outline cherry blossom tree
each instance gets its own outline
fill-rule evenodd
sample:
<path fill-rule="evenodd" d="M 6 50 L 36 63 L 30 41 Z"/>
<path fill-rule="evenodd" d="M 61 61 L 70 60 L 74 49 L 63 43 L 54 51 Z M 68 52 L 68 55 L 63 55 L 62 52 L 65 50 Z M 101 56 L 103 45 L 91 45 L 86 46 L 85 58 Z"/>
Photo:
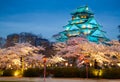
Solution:
<path fill-rule="evenodd" d="M 67 61 L 68 61 L 69 64 L 73 64 L 73 66 L 77 66 L 80 67 L 87 63 L 92 63 L 93 65 L 95 60 L 97 61 L 99 66 L 103 68 L 103 67 L 107 66 L 106 65 L 110 67 L 114 65 L 118 65 L 116 64 L 120 62 L 120 43 L 118 41 L 114 41 L 114 40 L 109 42 L 109 45 L 101 44 L 97 44 L 92 42 L 88 42 L 86 39 L 78 37 L 74 38 L 70 38 L 66 43 L 58 42 L 54 44 L 53 45 L 55 52 L 56 50 L 56 55 L 50 56 L 52 57 L 47 58 L 46 65 L 61 63 Z M 45 50 L 44 48 L 40 46 L 36 47 L 31 45 L 28 43 L 17 43 L 15 44 L 17 45 L 6 48 L 0 49 L 0 69 L 12 68 L 13 69 L 20 69 L 22 65 L 23 64 L 24 64 L 24 68 L 40 66 L 42 66 L 43 62 L 43 57 L 46 56 L 39 52 Z"/>
<path fill-rule="evenodd" d="M 5 69 L 9 68 L 16 69 L 20 69 L 22 62 L 24 62 L 23 65 L 24 63 L 24 67 L 28 67 L 39 66 L 39 64 L 38 66 L 39 62 L 41 62 L 43 57 L 45 56 L 38 52 L 44 50 L 44 48 L 39 46 L 40 47 L 35 47 L 31 45 L 28 43 L 22 43 L 20 44 L 18 43 L 14 46 L 2 49 L 0 49 L 0 65 L 1 69 Z"/>
<path fill-rule="evenodd" d="M 62 62 L 67 61 L 60 55 L 54 55 L 56 56 L 52 56 L 50 59 L 51 64 L 61 63 Z"/>
<path fill-rule="evenodd" d="M 88 60 L 90 64 L 91 62 L 93 65 L 95 60 L 97 61 L 99 66 L 102 67 L 104 67 L 104 64 L 106 64 L 110 66 L 111 63 L 115 63 L 120 62 L 120 43 L 117 41 L 112 41 L 108 44 L 110 44 L 110 47 L 109 45 L 101 44 L 97 44 L 92 42 L 88 42 L 86 39 L 78 37 L 74 38 L 69 39 L 66 43 L 63 44 L 65 45 L 59 43 L 55 44 L 56 48 L 60 50 L 57 51 L 57 55 L 62 55 L 62 57 L 67 58 L 68 61 L 72 61 L 70 60 L 75 61 L 71 63 L 77 63 L 78 67 L 79 66 L 85 63 L 86 60 Z M 79 57 L 84 57 L 83 59 Z M 64 47 L 61 47 L 62 46 Z"/>

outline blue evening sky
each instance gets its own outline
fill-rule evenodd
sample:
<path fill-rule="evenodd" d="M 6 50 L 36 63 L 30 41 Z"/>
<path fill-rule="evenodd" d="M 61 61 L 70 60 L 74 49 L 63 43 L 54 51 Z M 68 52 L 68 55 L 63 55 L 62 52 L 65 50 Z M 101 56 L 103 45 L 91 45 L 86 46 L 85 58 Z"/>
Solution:
<path fill-rule="evenodd" d="M 117 35 L 119 34 L 117 27 L 119 24 L 120 26 L 120 0 L 0 0 L 0 36 L 5 37 L 9 34 L 14 33 L 26 32 L 30 32 L 36 34 L 42 34 L 42 36 L 50 40 L 52 40 L 52 35 L 56 34 L 59 32 L 64 31 L 63 26 L 67 25 L 69 20 L 71 20 L 71 16 L 70 13 L 80 6 L 83 6 L 88 5 L 90 9 L 94 12 L 96 20 L 104 27 L 101 29 L 107 32 L 106 36 L 111 39 L 117 39 Z"/>

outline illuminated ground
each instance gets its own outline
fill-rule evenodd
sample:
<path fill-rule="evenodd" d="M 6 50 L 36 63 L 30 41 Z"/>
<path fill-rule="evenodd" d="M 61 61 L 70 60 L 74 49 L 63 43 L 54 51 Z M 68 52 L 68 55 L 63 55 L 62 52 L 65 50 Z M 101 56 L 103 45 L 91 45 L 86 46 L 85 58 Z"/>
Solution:
<path fill-rule="evenodd" d="M 73 78 L 48 78 L 47 77 L 46 82 L 120 82 L 120 79 L 115 80 L 111 80 L 110 78 L 110 80 L 102 79 L 87 79 Z M 44 79 L 42 78 L 23 78 L 9 77 L 0 77 L 0 82 L 44 82 Z"/>

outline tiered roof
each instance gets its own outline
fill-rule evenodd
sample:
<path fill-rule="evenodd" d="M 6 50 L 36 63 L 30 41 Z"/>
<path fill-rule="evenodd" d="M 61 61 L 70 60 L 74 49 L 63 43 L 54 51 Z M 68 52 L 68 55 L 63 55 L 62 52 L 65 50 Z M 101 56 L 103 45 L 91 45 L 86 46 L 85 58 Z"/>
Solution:
<path fill-rule="evenodd" d="M 62 41 L 62 42 L 67 40 L 71 37 L 77 37 L 75 36 L 84 37 L 89 40 L 89 41 L 98 43 L 107 41 L 108 40 L 105 35 L 105 32 L 101 30 L 101 28 L 102 26 L 95 20 L 94 15 L 89 9 L 88 6 L 83 6 L 85 7 L 80 7 L 76 9 L 76 10 L 71 13 L 72 17 L 72 21 L 71 19 L 67 25 L 63 27 L 65 30 L 61 32 L 56 35 L 53 36 L 57 39 L 55 40 L 61 41 Z"/>

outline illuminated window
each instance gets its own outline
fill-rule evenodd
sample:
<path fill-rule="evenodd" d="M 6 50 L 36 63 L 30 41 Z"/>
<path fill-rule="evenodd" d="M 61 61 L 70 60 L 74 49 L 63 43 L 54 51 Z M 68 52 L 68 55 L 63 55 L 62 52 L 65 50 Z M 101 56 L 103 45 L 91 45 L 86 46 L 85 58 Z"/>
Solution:
<path fill-rule="evenodd" d="M 79 17 L 82 18 L 83 18 L 83 16 Z"/>
<path fill-rule="evenodd" d="M 80 20 L 80 24 L 81 23 L 84 21 Z"/>
<path fill-rule="evenodd" d="M 79 18 L 88 18 L 86 17 L 88 16 L 84 15 Z"/>
<path fill-rule="evenodd" d="M 79 23 L 79 21 L 75 22 L 78 23 Z"/>
<path fill-rule="evenodd" d="M 82 25 L 82 28 L 86 28 L 86 25 Z"/>
<path fill-rule="evenodd" d="M 88 31 L 85 31 L 84 33 L 85 35 L 90 33 L 89 29 Z"/>
<path fill-rule="evenodd" d="M 83 18 L 86 18 L 86 16 L 83 16 Z"/>
<path fill-rule="evenodd" d="M 88 10 L 88 7 L 86 7 L 86 10 Z"/>
<path fill-rule="evenodd" d="M 87 27 L 89 28 L 93 27 L 92 26 L 88 24 Z"/>

